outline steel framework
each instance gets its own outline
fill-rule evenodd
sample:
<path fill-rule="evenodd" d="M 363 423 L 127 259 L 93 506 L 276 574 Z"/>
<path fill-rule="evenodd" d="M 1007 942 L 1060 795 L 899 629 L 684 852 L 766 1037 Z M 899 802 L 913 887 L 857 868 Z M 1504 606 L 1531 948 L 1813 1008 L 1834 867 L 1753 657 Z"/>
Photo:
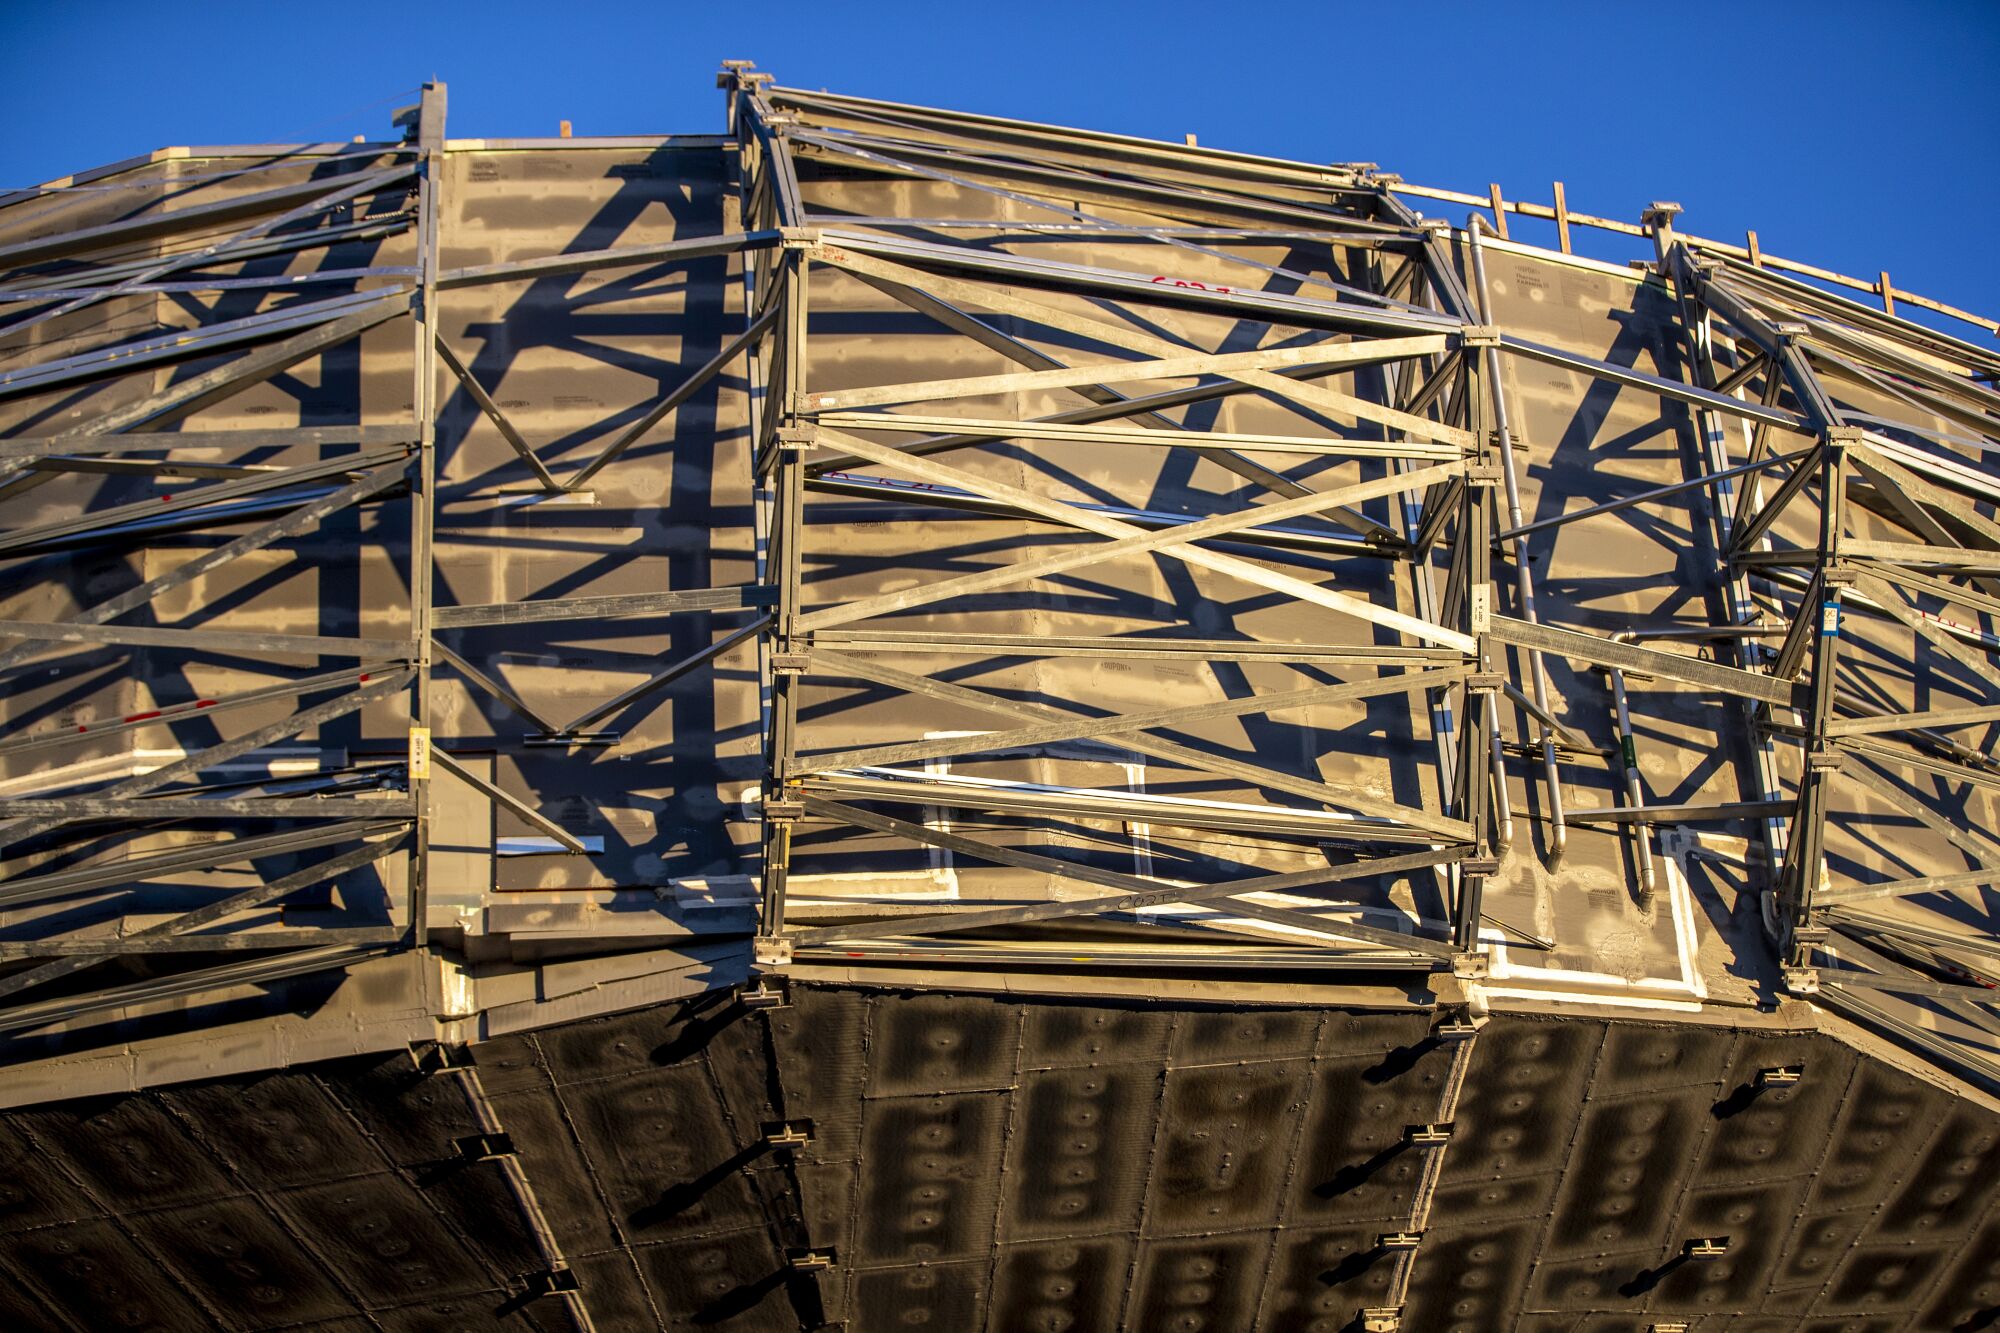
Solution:
<path fill-rule="evenodd" d="M 1987 1085 L 2000 1081 L 1991 1053 L 1940 1034 L 1939 1017 L 1989 1035 L 2000 846 L 1977 813 L 1999 785 L 1999 493 L 1985 454 L 2000 444 L 2000 356 L 1896 315 L 1896 302 L 1964 315 L 1878 281 L 1879 312 L 1795 277 L 1829 274 L 1679 232 L 1672 204 L 1628 225 L 1500 198 L 1460 228 L 1415 213 L 1410 199 L 1487 200 L 1413 187 L 1363 164 L 1324 167 L 784 88 L 738 61 L 723 72 L 734 173 L 723 233 L 453 268 L 439 260 L 445 89 L 426 87 L 401 144 L 319 152 L 307 180 L 0 245 L 0 405 L 23 403 L 0 440 L 1 549 L 14 606 L 0 671 L 63 670 L 53 645 L 213 655 L 256 664 L 269 683 L 64 730 L 20 723 L 0 741 L 9 779 L 63 748 L 151 730 L 191 735 L 233 711 L 270 720 L 109 784 L 70 768 L 0 796 L 0 904 L 13 913 L 84 891 L 146 880 L 316 851 L 323 857 L 159 922 L 69 922 L 60 911 L 8 917 L 0 1029 L 12 1032 L 411 951 L 435 951 L 431 842 L 440 781 L 465 784 L 573 854 L 589 849 L 544 803 L 480 773 L 436 727 L 441 669 L 519 716 L 518 739 L 588 760 L 605 721 L 755 641 L 763 694 L 754 957 L 765 968 L 852 958 L 881 964 L 1443 972 L 1476 982 L 1496 938 L 1486 887 L 1516 858 L 1554 871 L 1603 825 L 1626 833 L 1636 893 L 1650 893 L 1666 826 L 1742 827 L 1786 985 Z M 748 584 L 439 606 L 433 595 L 441 416 L 451 388 L 500 434 L 532 491 L 568 497 L 633 455 L 696 394 L 739 372 L 747 385 L 757 573 Z M 582 460 L 544 457 L 438 326 L 453 291 L 712 260 L 740 278 L 740 328 Z M 1676 307 L 1673 374 L 1580 354 L 1510 329 L 1486 270 L 1514 215 L 1621 234 L 1651 241 L 1645 282 Z M 372 515 L 360 544 L 394 559 L 408 599 L 391 632 L 332 634 L 131 622 L 235 559 L 283 546 L 357 507 Z M 1528 519 L 1536 439 L 1517 395 L 1527 365 L 1650 399 L 1688 435 L 1678 478 L 1602 503 Z M 749 619 L 567 722 L 550 718 L 448 637 L 453 630 L 686 614 Z M 1701 617 L 1593 633 L 1537 577 L 1550 540 L 1638 514 L 1672 514 Z M 411 334 L 405 419 L 276 429 L 204 429 L 202 411 L 405 319 Z M 915 908 L 861 899 L 801 920 L 791 880 L 814 854 L 938 852 L 1019 873 L 998 895 Z M 1674 690 L 1731 701 L 1742 724 L 1715 734 L 1740 789 L 1732 799 L 1648 800 L 1635 696 Z M 1136 560 L 1177 593 L 1142 634 L 1049 633 L 1001 614 Z M 1293 764 L 1217 744 L 1214 724 L 1301 713 L 1335 732 L 1402 699 L 1400 722 L 1358 748 L 1397 771 L 1391 794 L 1301 746 Z M 365 710 L 408 751 L 294 779 L 230 780 L 227 766 Z M 52 614 L 63 552 L 127 553 L 168 532 L 220 541 L 108 598 Z M 832 549 L 833 536 L 955 512 L 1014 530 L 998 557 L 940 568 L 908 548 Z M 129 297 L 212 295 L 195 325 L 75 349 L 79 314 Z M 1095 850 L 1106 829 L 1239 838 L 1240 854 L 1176 856 L 1176 874 L 1112 868 Z M 1209 670 L 1224 694 L 1139 708 L 1106 672 L 1123 664 Z M 169 496 L 50 508 L 30 493 L 77 477 L 203 482 Z M 923 377 L 871 356 L 864 312 L 925 321 Z M 263 278 L 257 259 L 361 245 L 395 249 L 408 263 L 373 262 Z M 1162 765 L 1188 796 L 1065 778 L 1110 755 Z M 1155 468 L 1208 479 L 1203 513 L 1118 491 Z M 338 880 L 349 916 L 337 927 L 274 925 L 277 907 Z M 861 211 L 826 201 L 834 185 L 861 199 L 959 199 L 960 216 Z M 99 990 L 66 979 L 107 960 L 148 956 L 151 974 Z M 1147 931 L 1135 955 L 1076 943 L 1111 920 Z M 1272 633 L 1245 631 L 1214 607 L 1249 590 Z M 1020 684 L 1021 670 L 1070 662 L 1063 698 Z M 1360 910 L 1397 887 L 1418 909 L 1392 926 Z M 1578 808 L 1576 774 L 1603 774 L 1621 802 Z M 858 703 L 910 721 L 901 735 L 847 725 Z M 1614 715 L 1564 687 L 1604 671 Z M 1897 850 L 1908 836 L 1947 846 L 1968 868 Z M 978 716 L 999 730 L 927 730 L 934 712 Z M 1032 767 L 985 779 L 948 768 L 1011 757 Z M 230 838 L 146 843 L 189 821 Z M 955 832 L 945 810 L 984 817 L 993 832 Z M 142 378 L 190 362 L 200 369 L 149 391 Z"/>

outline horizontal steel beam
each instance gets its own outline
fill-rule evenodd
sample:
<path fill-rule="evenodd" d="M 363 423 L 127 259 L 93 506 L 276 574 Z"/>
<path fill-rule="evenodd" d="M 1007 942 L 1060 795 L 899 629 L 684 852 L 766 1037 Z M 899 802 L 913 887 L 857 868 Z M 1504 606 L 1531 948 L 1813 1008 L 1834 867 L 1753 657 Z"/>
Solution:
<path fill-rule="evenodd" d="M 1183 903 L 1194 904 L 1260 892 L 1286 892 L 1385 876 L 1399 876 L 1436 867 L 1463 857 L 1464 847 L 1451 847 L 1345 863 L 1311 870 L 1228 881 L 1219 884 L 1162 886 L 1108 896 L 984 910 L 970 907 L 925 917 L 898 919 L 891 928 L 894 934 L 905 935 L 983 929 Z M 839 822 L 946 848 L 979 859 L 998 860 L 1006 864 L 1034 863 L 1028 867 L 1079 879 L 1108 874 L 1077 865 L 1037 857 L 808 795 L 803 801 L 807 812 Z M 808 929 L 792 933 L 794 944 L 801 947 L 882 934 L 881 924 L 856 923 Z"/>
<path fill-rule="evenodd" d="M 526 281 L 558 276 L 570 276 L 603 268 L 678 262 L 776 247 L 783 241 L 779 231 L 771 230 L 696 238 L 648 245 L 581 251 L 487 265 L 444 270 L 436 275 L 435 284 L 440 291 L 499 282 Z"/>
<path fill-rule="evenodd" d="M 1694 688 L 1713 690 L 1783 707 L 1794 706 L 1794 687 L 1769 676 L 1568 629 L 1501 616 L 1492 617 L 1491 636 L 1502 642 L 1592 664 L 1648 674 Z"/>
<path fill-rule="evenodd" d="M 89 1018 L 119 1010 L 267 983 L 347 967 L 391 952 L 388 946 L 335 945 L 289 952 L 137 982 L 97 992 L 0 1009 L 0 1033 L 23 1031 Z"/>
<path fill-rule="evenodd" d="M 341 178 L 320 176 L 303 182 L 173 210 L 145 214 L 124 221 L 77 229 L 66 229 L 44 237 L 0 246 L 0 271 L 91 252 L 117 245 L 135 244 L 201 227 L 209 227 L 281 208 L 322 195 L 345 183 Z"/>
<path fill-rule="evenodd" d="M 775 603 L 776 589 L 760 585 L 739 585 L 676 591 L 436 607 L 432 614 L 432 628 L 441 630 L 499 625 L 513 625 L 702 611 L 723 612 L 767 607 Z"/>

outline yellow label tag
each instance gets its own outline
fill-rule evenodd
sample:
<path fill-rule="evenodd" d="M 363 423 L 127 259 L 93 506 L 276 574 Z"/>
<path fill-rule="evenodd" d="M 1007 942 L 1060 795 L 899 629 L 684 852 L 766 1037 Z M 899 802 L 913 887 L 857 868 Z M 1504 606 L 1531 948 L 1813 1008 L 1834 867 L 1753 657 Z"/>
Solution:
<path fill-rule="evenodd" d="M 431 732 L 429 728 L 413 727 L 409 729 L 408 750 L 408 777 L 413 780 L 429 779 L 432 775 L 431 748 Z"/>

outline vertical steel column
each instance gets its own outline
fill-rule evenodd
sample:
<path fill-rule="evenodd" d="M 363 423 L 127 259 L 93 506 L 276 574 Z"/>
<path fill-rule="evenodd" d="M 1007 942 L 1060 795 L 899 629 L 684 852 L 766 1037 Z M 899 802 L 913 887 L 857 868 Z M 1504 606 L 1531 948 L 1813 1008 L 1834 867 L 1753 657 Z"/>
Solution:
<path fill-rule="evenodd" d="M 763 432 L 764 392 L 768 377 L 763 341 L 754 339 L 745 348 L 747 434 L 750 444 L 753 538 L 753 581 L 761 586 L 770 582 L 771 496 L 760 449 Z M 734 229 L 740 234 L 759 229 L 765 221 L 757 204 L 758 163 L 761 151 L 748 126 L 749 109 L 740 76 L 753 62 L 730 59 L 717 76 L 717 84 L 726 90 L 726 132 L 735 140 Z M 745 330 L 754 325 L 765 300 L 767 267 L 765 251 L 743 253 L 739 260 Z M 770 725 L 772 685 L 769 637 L 758 635 L 759 737 L 767 737 Z"/>
<path fill-rule="evenodd" d="M 1837 693 L 1843 588 L 1853 579 L 1840 554 L 1844 531 L 1849 447 L 1860 442 L 1864 432 L 1854 427 L 1832 427 L 1823 432 L 1820 468 L 1822 501 L 1817 572 L 1812 586 L 1820 591 L 1820 604 L 1801 606 L 1800 617 L 1816 617 L 1811 650 L 1811 668 L 1799 794 L 1794 814 L 1791 845 L 1781 882 L 1780 905 L 1784 935 L 1779 944 L 1785 960 L 1792 968 L 1808 968 L 1816 933 L 1810 918 L 1823 867 L 1829 786 L 1841 767 L 1843 751 L 1826 736 Z"/>
<path fill-rule="evenodd" d="M 1493 668 L 1489 631 L 1491 611 L 1491 490 L 1501 476 L 1488 419 L 1490 407 L 1481 391 L 1482 366 L 1477 357 L 1463 356 L 1460 397 L 1475 444 L 1461 496 L 1453 564 L 1441 611 L 1459 618 L 1460 628 L 1477 641 L 1464 698 L 1458 754 L 1452 778 L 1453 814 L 1472 826 L 1474 843 L 1470 856 L 1455 864 L 1454 942 L 1462 952 L 1478 949 L 1484 879 L 1497 871 L 1491 815 L 1491 752 L 1502 675 Z M 1450 254 L 1448 223 L 1417 218 L 1382 187 L 1378 207 L 1387 217 L 1424 233 L 1424 271 L 1442 307 L 1468 325 L 1476 324 L 1477 314 Z"/>
<path fill-rule="evenodd" d="M 1673 283 L 1680 305 L 1683 344 L 1691 381 L 1712 391 L 1719 386 L 1712 315 L 1686 276 L 1695 261 L 1675 235 L 1672 221 L 1680 209 L 1664 203 L 1655 205 L 1641 218 L 1654 238 L 1658 272 Z M 1742 498 L 1736 497 L 1734 478 L 1713 481 L 1707 493 L 1711 550 L 1718 575 L 1714 595 L 1722 601 L 1728 628 L 1751 626 L 1759 614 L 1745 571 L 1727 562 L 1742 504 L 1758 494 L 1759 476 L 1745 477 Z M 1725 421 L 1721 414 L 1706 407 L 1691 410 L 1700 445 L 1699 457 L 1684 461 L 1684 479 L 1729 472 L 1728 430 L 1747 430 L 1747 423 Z M 1755 800 L 1777 800 L 1780 789 L 1774 744 L 1764 723 L 1769 705 L 1745 699 L 1741 704 L 1747 725 L 1754 786 L 1747 796 Z M 1747 670 L 1759 670 L 1766 652 L 1754 637 L 1746 635 L 1718 642 L 1717 651 L 1735 657 L 1734 665 Z M 1781 820 L 1762 820 L 1767 867 L 1777 868 L 1787 842 Z M 1751 463 L 1769 429 L 1760 423 L 1748 437 Z M 1767 399 L 1772 398 L 1779 376 L 1775 357 L 1767 372 Z M 1628 780 L 1636 785 L 1636 774 L 1628 769 Z M 1632 800 L 1641 800 L 1634 784 Z M 1700 503 L 1701 491 L 1690 502 Z M 1621 721 L 1624 712 L 1621 686 Z"/>
<path fill-rule="evenodd" d="M 1462 715 L 1454 719 L 1447 692 L 1433 707 L 1434 718 L 1440 718 L 1440 790 L 1450 795 L 1452 814 L 1473 824 L 1482 873 L 1491 856 L 1490 842 L 1484 835 L 1490 761 L 1491 692 L 1484 694 L 1490 705 L 1473 718 L 1474 691 L 1467 689 Z M 1470 299 L 1454 265 L 1449 245 L 1450 224 L 1438 219 L 1420 219 L 1382 184 L 1377 188 L 1376 207 L 1382 216 L 1423 236 L 1418 268 L 1439 308 L 1469 325 L 1477 323 Z M 1482 633 L 1490 607 L 1490 588 L 1476 600 L 1466 596 L 1467 519 L 1486 492 L 1469 479 L 1459 493 L 1460 517 L 1457 547 L 1442 599 L 1434 593 L 1426 550 L 1415 550 L 1420 592 L 1430 600 L 1424 614 L 1442 622 L 1455 614 L 1469 619 L 1477 609 Z M 1460 949 L 1476 948 L 1483 877 L 1469 880 L 1462 861 L 1447 870 L 1448 881 L 1456 887 L 1454 939 Z M 1473 414 L 1474 357 L 1463 355 L 1452 401 L 1442 410 L 1445 421 L 1453 422 L 1460 413 Z M 1490 560 L 1482 534 L 1478 559 L 1482 589 Z M 1479 819 L 1469 813 L 1469 794 L 1478 793 Z M 1455 720 L 1460 727 L 1455 753 L 1448 734 Z"/>
<path fill-rule="evenodd" d="M 1649 217 L 1665 234 L 1666 251 L 1674 261 L 1675 280 L 1757 343 L 1790 388 L 1818 436 L 1817 461 L 1823 502 L 1814 573 L 1790 634 L 1774 665 L 1777 675 L 1790 679 L 1810 643 L 1811 675 L 1800 719 L 1803 741 L 1801 776 L 1784 862 L 1777 881 L 1775 920 L 1769 919 L 1788 969 L 1805 969 L 1820 930 L 1811 923 L 1812 906 L 1823 871 L 1828 788 L 1841 767 L 1842 750 L 1828 743 L 1827 731 L 1836 697 L 1842 592 L 1854 577 L 1842 558 L 1849 447 L 1864 440 L 1864 431 L 1846 424 L 1790 330 L 1758 314 L 1723 283 L 1710 279 L 1671 237 L 1671 214 L 1656 205 Z M 1810 478 L 1804 464 L 1747 523 L 1740 512 L 1731 532 L 1732 558 L 1768 529 L 1774 516 Z M 1798 978 L 1801 988 L 1812 988 L 1809 979 Z M 1762 437 L 1752 447 L 1755 462 Z"/>
<path fill-rule="evenodd" d="M 1394 511 L 1399 521 L 1399 533 L 1409 549 L 1405 561 L 1410 571 L 1416 614 L 1428 621 L 1442 624 L 1438 590 L 1428 550 L 1418 548 L 1426 514 L 1424 501 L 1414 492 L 1403 492 L 1396 498 Z M 1440 800 L 1446 799 L 1453 790 L 1455 764 L 1454 723 L 1450 689 L 1425 691 L 1432 722 L 1432 736 L 1437 760 Z M 1427 298 L 1431 292 L 1421 263 L 1410 263 L 1413 303 Z M 1400 365 L 1392 363 L 1384 367 L 1385 381 L 1394 393 L 1400 387 L 1403 375 Z M 1406 474 L 1417 466 L 1411 460 L 1399 458 L 1391 463 L 1395 471 Z M 1379 280 L 1380 258 L 1373 261 L 1379 291 L 1385 286 Z M 1445 491 L 1439 493 L 1436 503 L 1443 503 Z"/>
<path fill-rule="evenodd" d="M 446 85 L 431 82 L 422 88 L 416 123 L 418 206 L 416 237 L 418 284 L 414 308 L 413 404 L 419 440 L 416 474 L 411 497 L 410 574 L 412 651 L 415 669 L 410 708 L 411 727 L 423 733 L 426 752 L 431 721 L 432 621 L 434 558 L 433 540 L 436 477 L 437 273 L 439 206 L 446 106 Z M 412 939 L 419 948 L 428 942 L 428 857 L 431 833 L 430 780 L 412 771 L 408 780 L 416 821 L 409 862 L 409 893 Z M 413 739 L 411 754 L 419 749 Z"/>
<path fill-rule="evenodd" d="M 1498 870 L 1493 834 L 1488 761 L 1503 676 L 1494 666 L 1490 627 L 1492 600 L 1491 567 L 1493 492 L 1500 475 L 1489 399 L 1482 382 L 1489 370 L 1485 363 L 1469 354 L 1465 359 L 1468 411 L 1475 453 L 1469 460 L 1456 537 L 1457 570 L 1462 594 L 1456 601 L 1460 629 L 1477 643 L 1468 664 L 1473 674 L 1466 679 L 1454 815 L 1471 826 L 1474 843 L 1469 856 L 1457 863 L 1459 889 L 1454 911 L 1454 943 L 1463 952 L 1478 950 L 1484 880 Z"/>
<path fill-rule="evenodd" d="M 778 593 L 770 642 L 761 846 L 762 897 L 756 961 L 771 966 L 789 961 L 789 944 L 781 938 L 793 831 L 804 810 L 789 789 L 795 761 L 798 693 L 807 662 L 796 640 L 803 566 L 804 453 L 812 446 L 812 433 L 803 416 L 807 386 L 807 268 L 803 240 L 793 237 L 775 262 L 758 257 L 760 287 L 773 282 L 774 288 L 755 292 L 759 304 L 748 312 L 753 319 L 772 301 L 781 302 L 782 317 L 768 367 L 762 417 L 753 416 L 751 434 L 757 478 L 771 488 L 769 544 L 763 577 Z M 804 205 L 786 138 L 792 117 L 774 112 L 762 91 L 772 78 L 741 67 L 732 72 L 737 92 L 731 103 L 746 161 L 756 161 L 755 180 L 745 177 L 746 205 L 766 227 L 795 227 L 804 217 Z"/>
<path fill-rule="evenodd" d="M 789 786 L 794 778 L 799 693 L 807 663 L 798 634 L 803 570 L 805 463 L 814 435 L 802 415 L 806 402 L 808 261 L 801 250 L 788 250 L 773 298 L 783 303 L 777 346 L 777 367 L 770 397 L 779 404 L 770 446 L 759 450 L 763 470 L 773 483 L 774 519 L 770 580 L 778 592 L 772 634 L 772 695 L 764 774 L 763 891 L 759 935 L 765 943 L 759 961 L 784 962 L 782 936 L 793 831 L 804 810 Z"/>

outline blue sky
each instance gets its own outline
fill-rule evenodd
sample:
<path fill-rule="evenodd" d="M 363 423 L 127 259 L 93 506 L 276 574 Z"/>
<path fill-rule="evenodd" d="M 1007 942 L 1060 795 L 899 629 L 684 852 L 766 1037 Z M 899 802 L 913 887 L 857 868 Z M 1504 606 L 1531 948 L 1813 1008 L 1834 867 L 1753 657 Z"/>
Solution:
<path fill-rule="evenodd" d="M 1173 139 L 1195 131 L 1203 144 L 1316 161 L 1373 160 L 1413 181 L 1477 191 L 1496 180 L 1508 195 L 1547 203 L 1551 179 L 1564 179 L 1571 208 L 1632 220 L 1651 199 L 1680 201 L 1686 230 L 1731 241 L 1755 226 L 1766 251 L 1867 277 L 1886 267 L 1896 285 L 2000 317 L 2000 267 L 1992 245 L 2000 210 L 2000 5 L 1996 0 L 1638 5 L 1532 3 L 1114 4 L 1013 0 L 845 5 L 712 0 L 708 3 L 346 3 L 0 0 L 0 186 L 19 186 L 169 144 L 386 136 L 387 110 L 426 76 L 449 82 L 453 136 L 547 135 L 568 118 L 579 134 L 716 131 L 722 113 L 711 75 L 724 57 L 748 57 L 789 84 Z"/>

